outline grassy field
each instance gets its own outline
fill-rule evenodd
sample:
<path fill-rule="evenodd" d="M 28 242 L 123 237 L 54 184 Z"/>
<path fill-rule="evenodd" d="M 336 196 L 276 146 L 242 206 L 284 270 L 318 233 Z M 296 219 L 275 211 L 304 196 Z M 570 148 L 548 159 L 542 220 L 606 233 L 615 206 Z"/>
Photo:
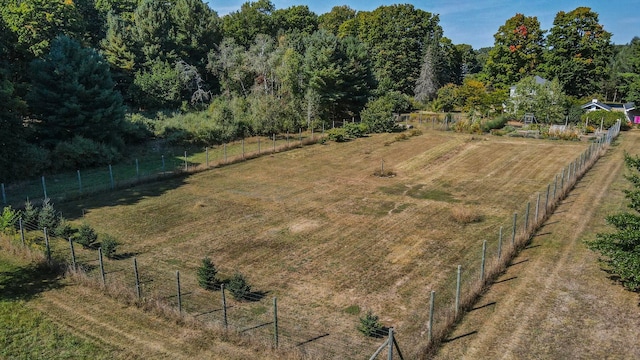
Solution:
<path fill-rule="evenodd" d="M 606 215 L 627 210 L 623 192 L 629 185 L 624 176 L 623 152 L 636 154 L 640 140 L 640 133 L 635 130 L 622 133 L 621 138 L 583 179 L 577 184 L 576 188 L 547 222 L 528 247 L 496 282 L 453 333 L 438 353 L 437 359 L 568 359 L 635 359 L 640 358 L 640 322 L 638 294 L 626 291 L 602 270 L 597 261 L 597 254 L 587 249 L 583 241 L 594 239 L 596 233 L 612 231 L 604 222 Z"/>
<path fill-rule="evenodd" d="M 54 318 L 32 308 L 31 305 L 42 291 L 48 291 L 61 287 L 60 278 L 34 265 L 30 262 L 8 252 L 5 246 L 0 246 L 0 325 L 0 358 L 11 359 L 33 359 L 37 358 L 58 359 L 76 359 L 81 358 L 106 359 L 112 350 L 107 344 L 100 344 L 68 331 L 57 324 Z"/>
<path fill-rule="evenodd" d="M 186 309 L 202 320 L 219 319 L 219 298 L 196 288 L 195 270 L 204 256 L 211 257 L 224 278 L 238 271 L 246 275 L 260 299 L 252 302 L 230 302 L 231 323 L 240 331 L 269 343 L 272 297 L 278 297 L 281 344 L 309 354 L 330 354 L 334 357 L 364 357 L 371 354 L 383 340 L 365 338 L 355 330 L 359 319 L 368 309 L 379 315 L 384 325 L 394 327 L 404 353 L 413 355 L 424 342 L 430 290 L 449 286 L 457 264 L 476 264 L 483 239 L 496 238 L 500 226 L 510 226 L 512 214 L 542 191 L 560 170 L 587 148 L 585 143 L 464 135 L 427 130 L 423 135 L 395 142 L 396 134 L 383 134 L 347 143 L 334 143 L 303 148 L 163 182 L 108 193 L 58 206 L 68 218 L 93 225 L 98 231 L 116 236 L 122 244 L 123 259 L 106 261 L 109 281 L 132 285 L 131 257 L 136 255 L 144 281 L 143 291 L 175 302 L 175 271 L 180 270 L 183 287 L 189 291 L 183 298 Z M 55 310 L 63 304 L 64 288 L 49 301 L 44 297 L 39 306 L 56 314 L 62 323 L 72 323 L 65 311 Z M 74 311 L 92 313 L 103 307 L 87 290 L 79 303 L 74 303 Z M 135 337 L 137 324 L 104 315 L 96 316 L 98 322 L 118 322 L 118 330 Z M 481 221 L 467 224 L 458 221 L 454 213 L 469 212 Z M 372 175 L 382 164 L 396 173 L 395 177 L 381 178 Z"/>

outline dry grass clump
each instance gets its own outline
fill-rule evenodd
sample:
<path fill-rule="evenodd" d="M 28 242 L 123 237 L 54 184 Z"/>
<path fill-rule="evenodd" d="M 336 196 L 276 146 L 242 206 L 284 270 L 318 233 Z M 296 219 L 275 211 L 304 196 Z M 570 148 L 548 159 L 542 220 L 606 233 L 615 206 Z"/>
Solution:
<path fill-rule="evenodd" d="M 479 213 L 473 209 L 466 207 L 460 206 L 455 206 L 451 210 L 450 218 L 455 222 L 461 224 L 467 224 L 479 222 L 483 221 L 483 216 Z"/>

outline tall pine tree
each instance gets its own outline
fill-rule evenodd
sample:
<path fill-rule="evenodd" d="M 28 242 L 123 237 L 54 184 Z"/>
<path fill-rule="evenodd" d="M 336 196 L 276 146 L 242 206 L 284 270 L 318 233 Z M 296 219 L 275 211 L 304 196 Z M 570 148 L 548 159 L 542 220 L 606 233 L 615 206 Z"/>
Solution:
<path fill-rule="evenodd" d="M 38 126 L 40 139 L 43 144 L 52 147 L 58 142 L 71 140 L 76 135 L 101 143 L 121 146 L 120 133 L 124 119 L 125 108 L 120 93 L 115 91 L 108 64 L 101 55 L 91 48 L 84 48 L 76 41 L 65 36 L 60 36 L 53 41 L 50 52 L 43 59 L 34 61 L 31 65 L 32 86 L 27 98 L 30 108 L 39 121 Z"/>

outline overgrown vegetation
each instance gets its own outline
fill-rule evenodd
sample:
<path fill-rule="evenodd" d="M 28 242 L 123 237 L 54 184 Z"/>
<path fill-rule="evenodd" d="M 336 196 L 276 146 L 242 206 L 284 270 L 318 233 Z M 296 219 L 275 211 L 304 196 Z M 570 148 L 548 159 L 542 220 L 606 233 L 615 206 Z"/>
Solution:
<path fill-rule="evenodd" d="M 625 212 L 611 215 L 606 218 L 607 223 L 615 228 L 615 232 L 597 234 L 595 240 L 587 242 L 587 246 L 603 256 L 599 259 L 613 275 L 618 278 L 621 284 L 626 288 L 632 291 L 640 291 L 640 157 L 625 154 L 625 164 L 630 173 L 626 177 L 633 187 L 625 192 L 625 197 L 629 202 L 628 207 L 634 212 Z"/>

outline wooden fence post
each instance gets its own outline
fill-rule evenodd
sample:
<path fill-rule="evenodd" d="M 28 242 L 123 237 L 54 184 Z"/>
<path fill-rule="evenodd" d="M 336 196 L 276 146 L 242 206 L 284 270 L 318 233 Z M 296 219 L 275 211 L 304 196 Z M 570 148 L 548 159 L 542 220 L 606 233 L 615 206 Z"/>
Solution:
<path fill-rule="evenodd" d="M 82 185 L 81 174 L 80 170 L 77 170 L 77 176 L 79 187 L 79 191 L 81 194 L 83 190 L 82 189 Z"/>
<path fill-rule="evenodd" d="M 184 171 L 187 172 L 188 170 L 187 152 L 188 151 L 185 151 L 184 154 L 184 164 L 185 166 Z"/>
<path fill-rule="evenodd" d="M 242 138 L 242 158 L 244 161 L 245 157 L 245 140 L 246 139 Z"/>
<path fill-rule="evenodd" d="M 525 216 L 524 229 L 524 233 L 527 234 L 529 229 L 529 222 L 530 206 L 530 202 L 527 203 L 527 204 Z"/>
<path fill-rule="evenodd" d="M 3 182 L 1 185 L 0 183 L 2 196 L 3 202 L 3 204 L 6 205 L 7 203 L 5 188 L 5 184 Z"/>
<path fill-rule="evenodd" d="M 164 155 L 161 155 L 162 165 L 162 172 L 164 175 L 166 167 L 165 164 L 165 160 Z"/>
<path fill-rule="evenodd" d="M 209 166 L 209 151 L 208 147 L 205 148 L 206 156 L 206 167 L 208 170 Z"/>
<path fill-rule="evenodd" d="M 544 213 L 546 218 L 547 213 L 548 215 L 549 208 L 548 206 L 549 204 L 550 188 L 550 184 L 548 184 L 546 195 L 545 207 L 545 211 Z"/>
<path fill-rule="evenodd" d="M 259 136 L 257 140 L 258 148 L 258 153 L 259 155 L 261 151 L 261 147 L 260 138 Z"/>
<path fill-rule="evenodd" d="M 42 176 L 41 179 L 43 190 L 44 195 L 44 199 L 48 199 L 47 191 L 46 186 L 45 176 Z"/>
<path fill-rule="evenodd" d="M 224 161 L 225 165 L 227 162 L 227 145 L 225 142 L 223 145 Z"/>
<path fill-rule="evenodd" d="M 273 137 L 273 153 L 277 152 L 276 151 L 276 137 L 274 132 Z"/>

